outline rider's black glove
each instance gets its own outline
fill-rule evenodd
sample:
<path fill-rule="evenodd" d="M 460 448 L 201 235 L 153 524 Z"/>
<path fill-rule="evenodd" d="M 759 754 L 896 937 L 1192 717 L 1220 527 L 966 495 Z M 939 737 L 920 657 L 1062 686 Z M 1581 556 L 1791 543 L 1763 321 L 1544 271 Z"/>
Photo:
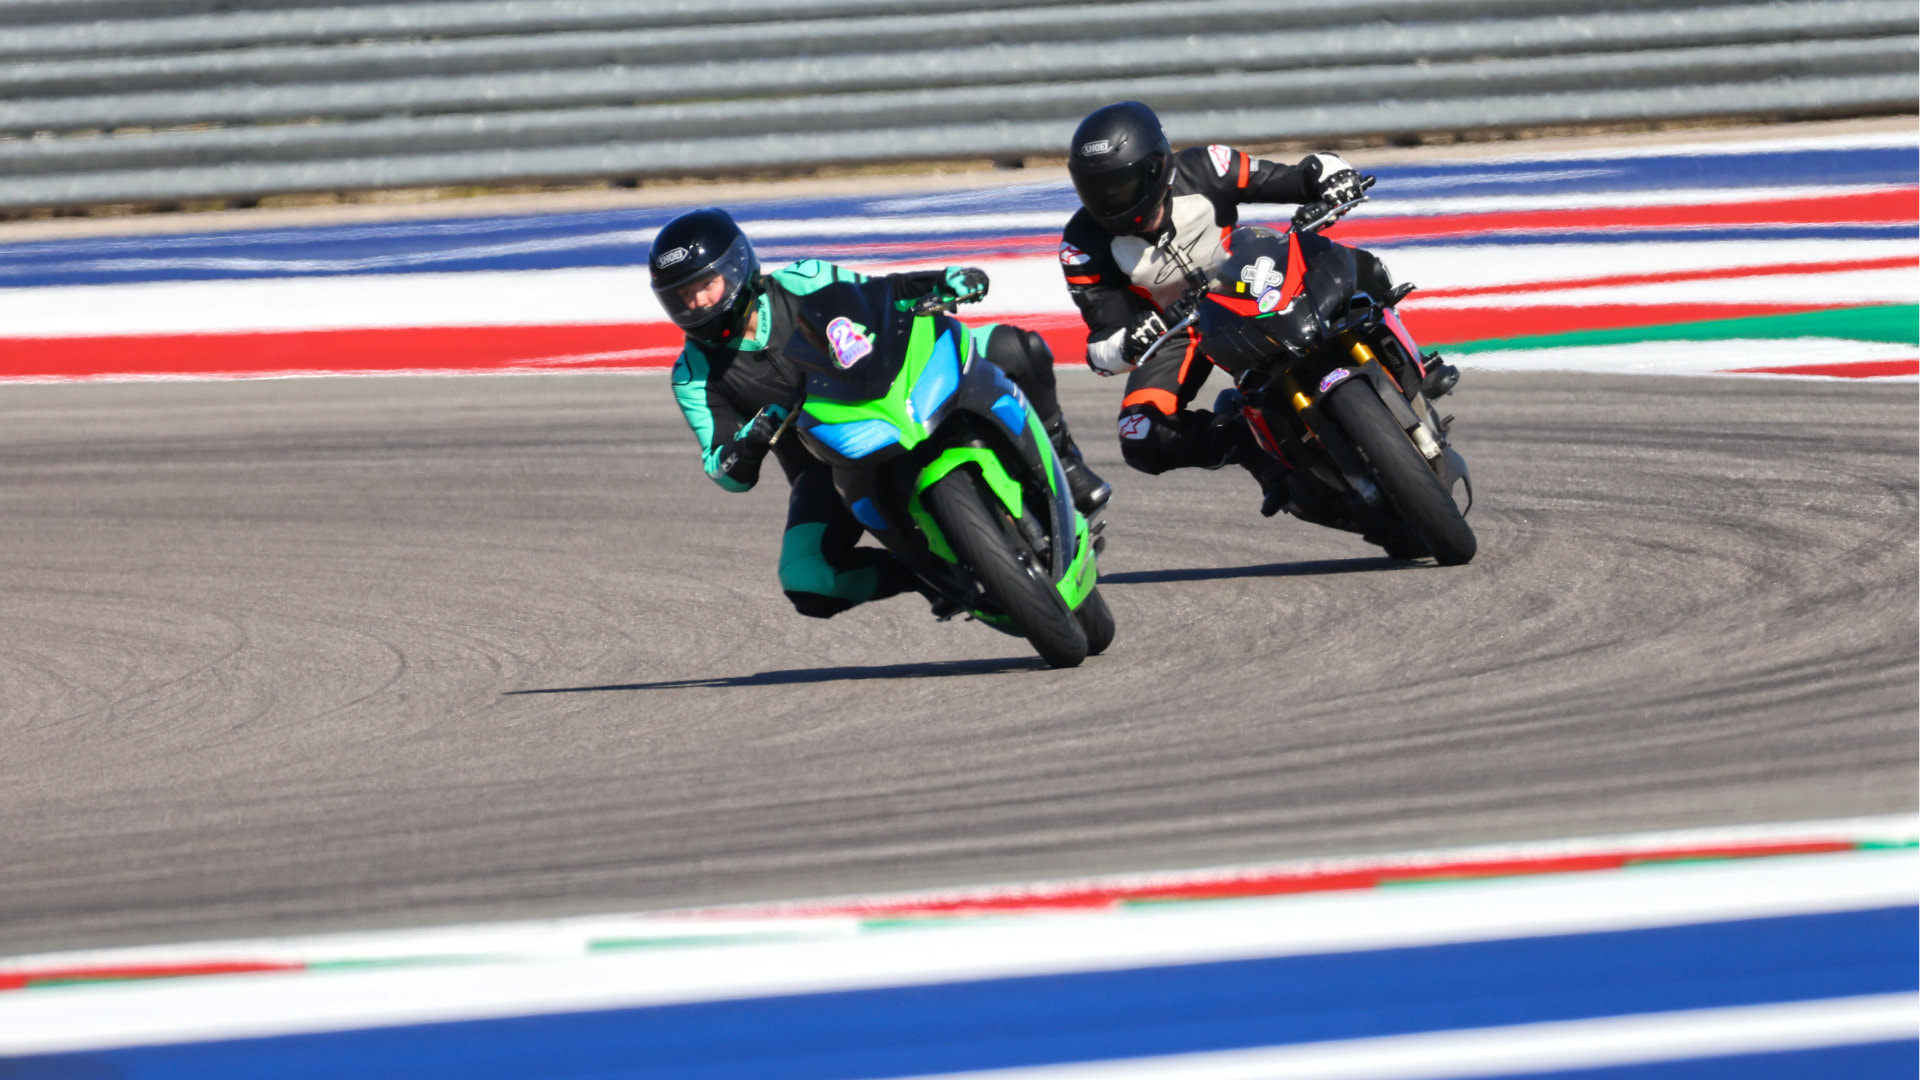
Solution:
<path fill-rule="evenodd" d="M 735 441 L 743 447 L 752 447 L 763 455 L 771 445 L 786 415 L 786 410 L 776 405 L 769 405 L 762 408 L 738 434 Z"/>
<path fill-rule="evenodd" d="M 766 456 L 787 414 L 787 410 L 776 404 L 764 407 L 727 442 L 719 457 L 719 471 L 737 481 L 750 486 L 756 483 L 761 463 Z"/>
<path fill-rule="evenodd" d="M 1156 311 L 1137 319 L 1133 328 L 1128 334 L 1124 343 L 1123 352 L 1129 364 L 1137 364 L 1140 358 L 1153 343 L 1167 331 L 1167 325 Z"/>
<path fill-rule="evenodd" d="M 1363 195 L 1362 178 L 1356 170 L 1349 168 L 1324 177 L 1318 182 L 1317 201 L 1337 206 L 1357 200 Z"/>

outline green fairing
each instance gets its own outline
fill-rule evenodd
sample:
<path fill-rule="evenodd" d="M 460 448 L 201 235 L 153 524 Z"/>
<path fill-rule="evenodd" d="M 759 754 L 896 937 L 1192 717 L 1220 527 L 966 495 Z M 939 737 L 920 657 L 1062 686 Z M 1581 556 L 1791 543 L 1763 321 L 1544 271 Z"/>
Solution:
<path fill-rule="evenodd" d="M 809 396 L 803 410 L 824 425 L 871 419 L 885 420 L 897 430 L 901 447 L 910 449 L 926 439 L 929 433 L 922 418 L 913 416 L 908 405 L 911 392 L 931 357 L 936 339 L 933 319 L 927 316 L 915 319 L 901 369 L 884 397 L 862 402 L 845 402 Z"/>
<path fill-rule="evenodd" d="M 1097 583 L 1097 570 L 1085 518 L 1076 512 L 1076 551 L 1074 560 L 1057 586 L 1070 610 L 1078 610 Z"/>
<path fill-rule="evenodd" d="M 957 558 L 933 517 L 923 506 L 921 494 L 956 468 L 971 464 L 977 466 L 990 489 L 1016 519 L 1023 514 L 1023 499 L 1019 482 L 1008 473 L 993 450 L 976 447 L 955 447 L 946 451 L 924 468 L 917 479 L 915 492 L 909 501 L 908 511 L 927 538 L 930 550 L 945 561 L 954 562 Z"/>
<path fill-rule="evenodd" d="M 878 578 L 875 569 L 868 567 L 842 572 L 831 566 L 820 553 L 827 526 L 823 523 L 811 522 L 789 528 L 783 538 L 778 574 L 782 590 L 842 599 L 857 605 L 872 599 L 878 589 Z"/>

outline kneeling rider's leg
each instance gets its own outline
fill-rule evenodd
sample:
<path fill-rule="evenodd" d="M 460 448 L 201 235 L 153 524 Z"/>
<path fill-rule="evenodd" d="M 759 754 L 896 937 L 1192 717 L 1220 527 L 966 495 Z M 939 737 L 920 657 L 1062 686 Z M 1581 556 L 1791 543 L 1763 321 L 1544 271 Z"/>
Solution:
<path fill-rule="evenodd" d="M 830 467 L 817 462 L 806 467 L 794 481 L 778 570 L 781 587 L 800 615 L 825 619 L 867 601 L 889 597 L 914 588 L 915 576 L 884 549 L 855 546 L 866 530 L 848 511 L 834 486 Z"/>
<path fill-rule="evenodd" d="M 1110 501 L 1111 487 L 1087 466 L 1069 431 L 1057 397 L 1052 352 L 1039 333 L 1009 325 L 995 324 L 974 328 L 975 344 L 988 360 L 1003 369 L 1029 399 L 1061 461 L 1075 506 L 1084 515 L 1092 515 Z"/>
<path fill-rule="evenodd" d="M 1129 467 L 1152 475 L 1186 467 L 1217 468 L 1231 460 L 1237 445 L 1232 432 L 1220 429 L 1210 411 L 1186 408 L 1208 377 L 1212 365 L 1199 356 L 1191 334 L 1185 342 L 1171 342 L 1130 374 L 1117 423 L 1122 454 Z"/>

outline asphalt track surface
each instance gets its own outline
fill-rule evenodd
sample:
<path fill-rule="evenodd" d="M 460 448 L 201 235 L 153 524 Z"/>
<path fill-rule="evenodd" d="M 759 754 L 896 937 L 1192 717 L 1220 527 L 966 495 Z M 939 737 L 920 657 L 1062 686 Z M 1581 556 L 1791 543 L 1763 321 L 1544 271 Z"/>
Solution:
<path fill-rule="evenodd" d="M 785 485 L 729 496 L 706 479 L 660 375 L 322 379 L 0 387 L 0 952 L 780 898 L 1654 828 L 1913 811 L 1917 756 L 1916 389 L 1910 384 L 1469 373 L 1450 408 L 1480 489 L 1480 558 L 1464 569 L 1392 563 L 1350 535 L 1257 517 L 1255 484 L 1243 473 L 1127 474 L 1109 432 L 1118 386 L 1063 371 L 1063 396 L 1095 463 L 1117 482 L 1103 586 L 1121 626 L 1112 651 L 1071 672 L 1042 670 L 1023 643 L 974 624 L 936 622 L 908 596 L 821 622 L 794 615 L 773 579 Z"/>

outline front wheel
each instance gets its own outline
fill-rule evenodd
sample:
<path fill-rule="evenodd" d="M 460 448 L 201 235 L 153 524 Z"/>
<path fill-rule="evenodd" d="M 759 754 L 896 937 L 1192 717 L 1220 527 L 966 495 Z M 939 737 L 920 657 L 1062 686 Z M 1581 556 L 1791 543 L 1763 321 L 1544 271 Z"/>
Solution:
<path fill-rule="evenodd" d="M 1117 629 L 1115 619 L 1097 587 L 1090 590 L 1080 606 L 1075 612 L 1075 617 L 1085 633 L 1088 643 L 1088 653 L 1093 656 L 1103 653 L 1113 640 Z"/>
<path fill-rule="evenodd" d="M 1006 614 L 1050 667 L 1077 667 L 1089 653 L 1089 639 L 1055 587 L 1037 571 L 1037 557 L 1029 550 L 998 500 L 983 498 L 971 469 L 955 469 L 926 489 L 923 500 L 961 563 L 972 572 L 993 602 Z"/>
<path fill-rule="evenodd" d="M 1473 559 L 1478 542 L 1452 497 L 1366 380 L 1353 380 L 1327 397 L 1325 407 L 1369 463 L 1397 513 L 1441 565 L 1462 565 Z"/>

